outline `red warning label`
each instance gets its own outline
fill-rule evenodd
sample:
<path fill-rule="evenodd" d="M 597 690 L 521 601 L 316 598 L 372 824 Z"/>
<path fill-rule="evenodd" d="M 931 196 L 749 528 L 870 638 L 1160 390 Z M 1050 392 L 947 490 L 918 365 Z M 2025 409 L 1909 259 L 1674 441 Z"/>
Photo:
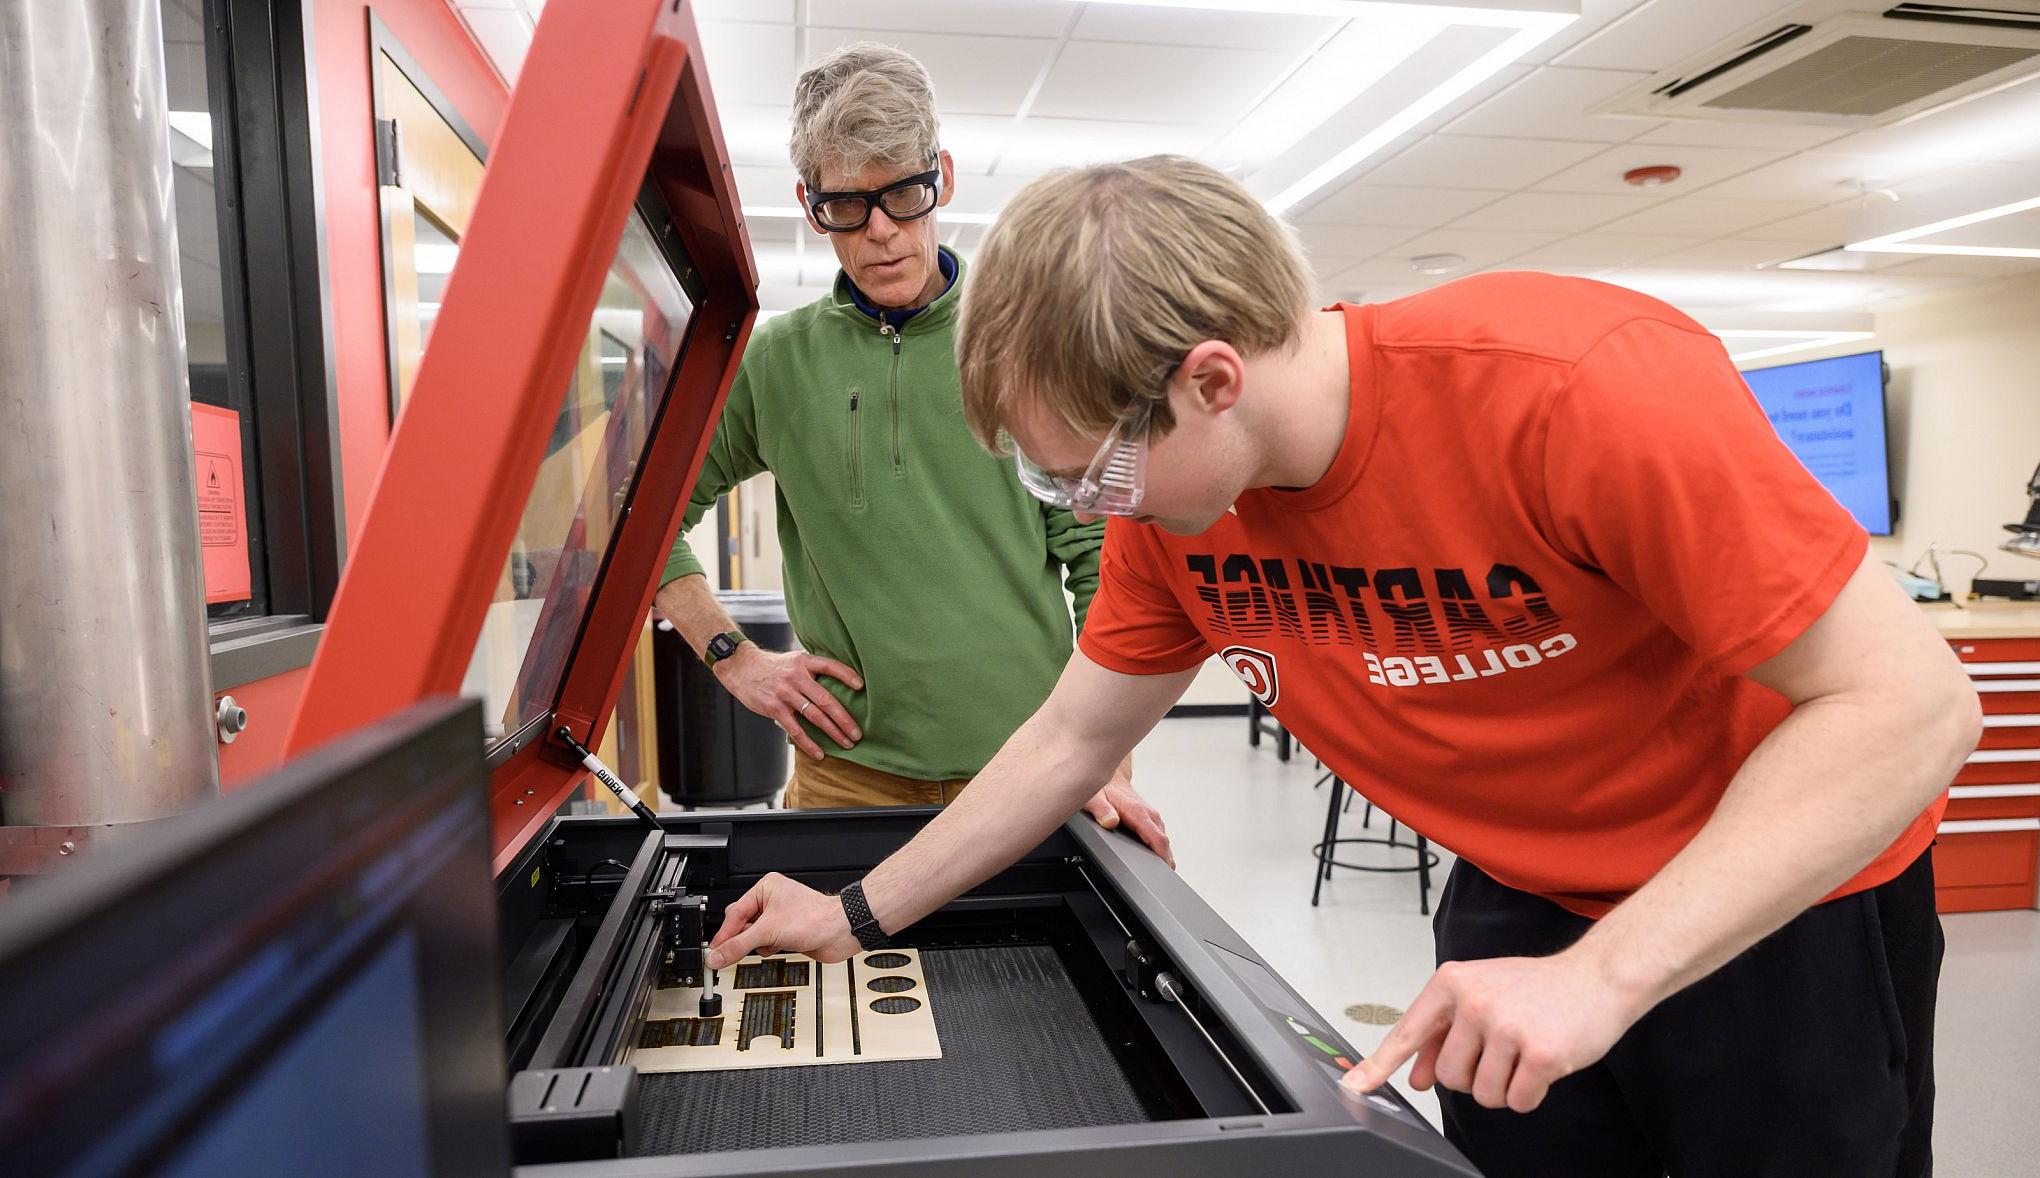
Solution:
<path fill-rule="evenodd" d="M 245 492 L 241 469 L 241 430 L 238 412 L 195 402 L 191 405 L 195 461 L 195 483 L 207 602 L 211 604 L 249 599 L 252 590 L 245 506 Z"/>

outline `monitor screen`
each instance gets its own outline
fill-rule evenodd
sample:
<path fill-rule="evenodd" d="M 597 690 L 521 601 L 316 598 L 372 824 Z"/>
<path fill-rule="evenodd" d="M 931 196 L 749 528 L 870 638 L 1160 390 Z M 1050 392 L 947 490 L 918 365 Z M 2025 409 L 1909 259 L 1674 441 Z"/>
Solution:
<path fill-rule="evenodd" d="M 509 1170 L 495 976 L 496 959 L 480 717 L 475 704 L 434 701 L 297 760 L 267 779 L 84 859 L 75 870 L 15 896 L 0 913 L 0 1156 L 9 1175 L 250 1174 L 503 1177 Z"/>
<path fill-rule="evenodd" d="M 1888 535 L 1892 533 L 1893 510 L 1887 453 L 1882 352 L 1873 352 L 1753 370 L 1742 373 L 1757 400 L 1790 450 L 1871 535 Z"/>

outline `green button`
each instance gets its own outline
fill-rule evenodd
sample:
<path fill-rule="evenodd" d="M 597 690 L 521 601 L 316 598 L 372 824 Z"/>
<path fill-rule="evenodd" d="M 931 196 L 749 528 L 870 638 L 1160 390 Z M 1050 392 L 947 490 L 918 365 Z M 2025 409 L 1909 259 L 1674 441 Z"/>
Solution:
<path fill-rule="evenodd" d="M 1305 1035 L 1306 1041 L 1327 1055 L 1337 1056 L 1343 1053 L 1339 1050 L 1313 1035 Z"/>

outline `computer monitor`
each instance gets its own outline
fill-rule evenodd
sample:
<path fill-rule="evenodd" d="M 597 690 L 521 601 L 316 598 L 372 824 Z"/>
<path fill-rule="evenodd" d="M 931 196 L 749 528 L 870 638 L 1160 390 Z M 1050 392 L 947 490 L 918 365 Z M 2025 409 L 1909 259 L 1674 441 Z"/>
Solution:
<path fill-rule="evenodd" d="M 1789 449 L 1871 535 L 1891 535 L 1895 514 L 1890 482 L 1885 411 L 1885 370 L 1881 352 L 1872 352 L 1745 371 L 1742 375 Z"/>
<path fill-rule="evenodd" d="M 0 1172 L 21 1175 L 507 1176 L 504 1066 L 496 994 L 495 912 L 489 876 L 486 781 L 480 713 L 475 703 L 432 700 L 298 759 L 259 782 L 83 861 L 71 872 L 0 900 Z"/>

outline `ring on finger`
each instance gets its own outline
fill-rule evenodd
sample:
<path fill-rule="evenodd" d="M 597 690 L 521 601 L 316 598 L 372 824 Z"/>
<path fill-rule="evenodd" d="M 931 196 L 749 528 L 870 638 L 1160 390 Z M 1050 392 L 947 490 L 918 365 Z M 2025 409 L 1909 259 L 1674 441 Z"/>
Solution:
<path fill-rule="evenodd" d="M 804 700 L 798 710 L 801 715 L 805 715 L 806 711 L 813 706 L 813 700 Z"/>

